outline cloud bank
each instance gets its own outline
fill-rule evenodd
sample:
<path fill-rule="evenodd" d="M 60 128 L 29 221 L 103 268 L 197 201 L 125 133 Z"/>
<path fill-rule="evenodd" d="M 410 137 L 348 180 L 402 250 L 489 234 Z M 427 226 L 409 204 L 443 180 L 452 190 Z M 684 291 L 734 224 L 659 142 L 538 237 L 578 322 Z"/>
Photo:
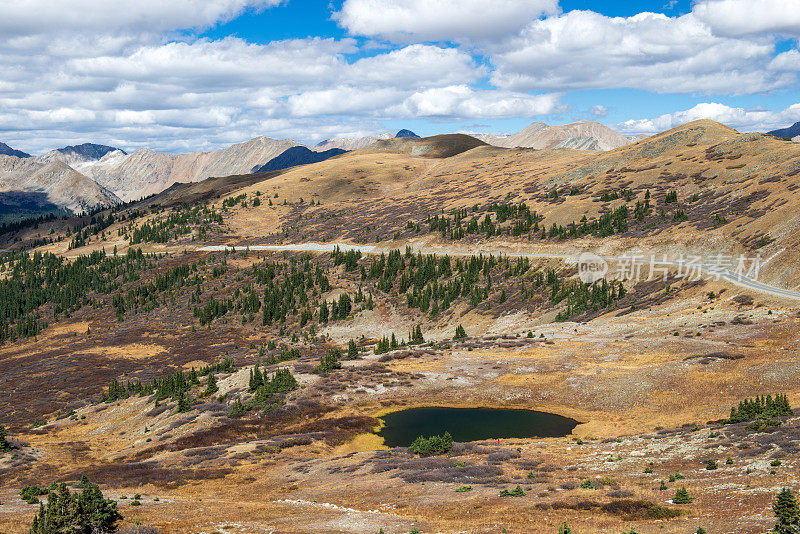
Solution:
<path fill-rule="evenodd" d="M 143 146 L 175 151 L 208 149 L 260 135 L 314 142 L 330 136 L 371 134 L 384 130 L 383 122 L 391 120 L 467 121 L 518 118 L 545 120 L 554 114 L 579 113 L 588 118 L 606 118 L 614 102 L 596 101 L 579 112 L 563 104 L 566 94 L 597 89 L 644 90 L 649 92 L 708 96 L 707 103 L 660 117 L 627 120 L 620 126 L 627 131 L 650 132 L 696 117 L 714 118 L 740 128 L 765 129 L 792 123 L 796 106 L 777 111 L 748 110 L 714 103 L 714 95 L 754 95 L 797 90 L 800 52 L 795 45 L 776 48 L 782 40 L 800 37 L 800 0 L 700 0 L 682 17 L 645 12 L 629 17 L 610 17 L 590 11 L 562 12 L 557 0 L 496 0 L 488 10 L 485 2 L 474 0 L 345 0 L 338 12 L 329 14 L 348 34 L 343 37 L 311 37 L 256 43 L 234 36 L 215 39 L 201 38 L 202 31 L 247 13 L 271 10 L 292 0 L 123 0 L 111 3 L 94 0 L 22 0 L 5 5 L 0 24 L 0 139 L 34 152 L 86 140 L 132 148 Z"/>

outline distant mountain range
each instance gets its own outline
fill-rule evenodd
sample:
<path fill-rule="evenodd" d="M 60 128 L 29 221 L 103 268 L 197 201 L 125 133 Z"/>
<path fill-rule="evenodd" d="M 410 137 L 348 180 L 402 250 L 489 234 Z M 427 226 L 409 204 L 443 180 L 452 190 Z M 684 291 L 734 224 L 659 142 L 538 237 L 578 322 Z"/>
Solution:
<path fill-rule="evenodd" d="M 93 162 L 99 160 L 109 153 L 116 152 L 126 155 L 125 151 L 109 146 L 90 143 L 85 143 L 80 145 L 69 146 L 53 150 L 43 155 L 36 158 L 39 162 L 46 162 L 56 160 L 61 161 L 73 167 L 83 164 Z"/>
<path fill-rule="evenodd" d="M 332 149 L 339 149 L 349 151 L 360 149 L 370 145 L 381 140 L 391 139 L 395 137 L 390 133 L 383 134 L 358 138 L 335 138 L 326 140 L 319 143 L 310 149 L 320 152 Z"/>
<path fill-rule="evenodd" d="M 31 157 L 31 155 L 21 151 L 12 148 L 4 143 L 0 142 L 0 155 L 5 155 L 12 156 L 20 158 L 27 158 Z"/>
<path fill-rule="evenodd" d="M 377 151 L 397 146 L 405 150 L 421 151 L 423 146 L 413 142 L 420 136 L 404 128 L 394 135 L 388 133 L 357 138 L 335 138 L 324 141 L 313 147 L 306 147 L 290 139 L 277 140 L 262 136 L 218 150 L 177 155 L 143 148 L 131 153 L 111 146 L 89 143 L 59 148 L 36 157 L 0 144 L 0 194 L 14 195 L 10 206 L 20 200 L 20 196 L 36 194 L 43 211 L 55 207 L 77 212 L 145 197 L 162 192 L 177 183 L 199 182 L 208 178 L 280 170 L 295 166 L 319 162 L 334 156 L 373 145 Z M 626 137 L 599 123 L 582 121 L 561 126 L 534 123 L 518 133 L 502 136 L 487 134 L 469 134 L 475 142 L 465 140 L 469 137 L 460 133 L 457 144 L 468 148 L 485 143 L 501 147 L 526 147 L 539 149 L 572 148 L 591 150 L 608 150 L 631 143 L 636 139 Z"/>
<path fill-rule="evenodd" d="M 600 123 L 588 121 L 581 121 L 566 125 L 552 126 L 542 123 L 533 123 L 518 133 L 504 136 L 499 136 L 491 134 L 470 134 L 491 145 L 509 148 L 522 147 L 540 149 L 567 148 L 589 150 L 609 150 L 630 144 L 637 139 L 627 137 Z"/>
<path fill-rule="evenodd" d="M 796 122 L 796 123 L 789 127 L 768 132 L 767 133 L 774 136 L 785 139 L 787 138 L 797 140 L 796 138 L 800 137 L 800 122 Z"/>
<path fill-rule="evenodd" d="M 74 213 L 85 212 L 99 206 L 116 205 L 121 201 L 115 194 L 61 161 L 40 162 L 31 157 L 21 158 L 14 156 L 1 155 L 0 160 L 0 203 L 6 206 L 2 215 L 6 218 L 14 213 L 13 206 L 25 207 L 24 211 L 26 215 L 51 212 L 57 209 L 70 211 Z"/>

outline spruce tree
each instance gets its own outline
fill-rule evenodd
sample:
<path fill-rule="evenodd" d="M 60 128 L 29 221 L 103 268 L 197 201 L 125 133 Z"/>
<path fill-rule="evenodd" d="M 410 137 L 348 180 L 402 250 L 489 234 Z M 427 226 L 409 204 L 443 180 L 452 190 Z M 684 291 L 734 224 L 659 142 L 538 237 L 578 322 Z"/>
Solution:
<path fill-rule="evenodd" d="M 683 485 L 682 487 L 676 490 L 675 496 L 673 499 L 673 504 L 687 504 L 691 503 L 693 499 L 689 496 L 688 492 Z"/>
<path fill-rule="evenodd" d="M 262 373 L 260 369 L 260 362 L 257 361 L 254 367 L 250 372 L 249 385 L 249 392 L 253 392 L 257 390 L 264 382 L 264 378 Z"/>
<path fill-rule="evenodd" d="M 219 390 L 215 376 L 212 371 L 208 376 L 206 388 L 204 392 L 203 391 L 203 396 L 207 396 L 211 395 L 215 393 Z"/>
<path fill-rule="evenodd" d="M 191 408 L 191 401 L 183 390 L 178 393 L 177 402 L 177 413 L 183 413 L 188 412 Z"/>
<path fill-rule="evenodd" d="M 773 503 L 773 510 L 777 520 L 775 525 L 771 532 L 775 534 L 796 534 L 800 533 L 800 507 L 796 498 L 790 488 L 783 488 L 777 495 Z"/>
<path fill-rule="evenodd" d="M 7 430 L 0 424 L 0 452 L 7 452 L 10 450 L 10 446 L 7 440 Z"/>
<path fill-rule="evenodd" d="M 559 528 L 559 534 L 572 534 L 573 532 L 566 521 L 564 521 L 562 525 Z"/>
<path fill-rule="evenodd" d="M 110 499 L 105 499 L 98 486 L 92 483 L 84 477 L 81 482 L 82 492 L 71 494 L 64 483 L 55 487 L 49 492 L 47 505 L 41 504 L 37 516 L 35 516 L 29 534 L 48 534 L 66 532 L 73 532 L 102 534 L 115 532 L 117 524 L 123 518 L 117 509 L 117 503 Z"/>
<path fill-rule="evenodd" d="M 356 342 L 351 339 L 348 344 L 348 348 L 347 357 L 348 360 L 353 360 L 358 358 L 359 354 L 358 348 Z"/>

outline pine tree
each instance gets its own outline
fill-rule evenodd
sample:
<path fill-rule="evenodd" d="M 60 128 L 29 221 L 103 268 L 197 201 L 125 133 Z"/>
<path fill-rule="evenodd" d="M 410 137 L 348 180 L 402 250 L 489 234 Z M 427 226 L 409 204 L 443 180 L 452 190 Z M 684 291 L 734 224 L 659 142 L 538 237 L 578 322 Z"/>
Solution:
<path fill-rule="evenodd" d="M 421 325 L 416 325 L 412 330 L 410 334 L 410 339 L 409 344 L 420 344 L 424 343 L 424 338 L 421 329 Z"/>
<path fill-rule="evenodd" d="M 0 424 L 0 452 L 7 452 L 10 450 L 10 446 L 7 440 L 7 430 Z"/>
<path fill-rule="evenodd" d="M 188 412 L 191 408 L 191 401 L 183 390 L 181 390 L 178 395 L 177 402 L 177 413 L 183 413 Z"/>
<path fill-rule="evenodd" d="M 327 354 L 321 357 L 319 365 L 316 370 L 321 374 L 327 374 L 331 370 L 338 369 L 342 367 L 340 360 L 342 356 L 341 351 L 337 348 L 331 348 Z"/>
<path fill-rule="evenodd" d="M 463 339 L 467 337 L 465 330 L 463 326 L 459 324 L 456 328 L 455 333 L 454 339 L 458 340 L 459 339 Z"/>
<path fill-rule="evenodd" d="M 562 525 L 559 528 L 559 534 L 572 534 L 573 532 L 566 521 L 564 521 Z"/>
<path fill-rule="evenodd" d="M 249 392 L 253 392 L 257 390 L 264 382 L 264 378 L 262 373 L 260 369 L 260 362 L 257 361 L 254 367 L 250 372 L 249 385 Z"/>
<path fill-rule="evenodd" d="M 348 360 L 353 360 L 358 358 L 359 354 L 358 348 L 356 342 L 351 339 L 348 344 L 348 348 L 347 357 Z"/>
<path fill-rule="evenodd" d="M 206 388 L 204 392 L 203 391 L 203 396 L 209 396 L 215 393 L 219 390 L 215 376 L 212 371 L 208 376 Z"/>
<path fill-rule="evenodd" d="M 74 532 L 103 534 L 115 532 L 117 523 L 123 519 L 122 515 L 117 511 L 117 503 L 110 499 L 105 499 L 98 486 L 91 483 L 85 476 L 81 482 L 82 492 L 71 494 L 66 485 L 62 483 L 49 492 L 47 505 L 41 504 L 37 515 L 34 519 L 30 529 L 30 534 L 49 534 L 65 532 Z"/>
<path fill-rule="evenodd" d="M 691 503 L 693 499 L 689 496 L 688 492 L 684 486 L 676 490 L 675 496 L 673 499 L 673 504 L 686 504 Z"/>
<path fill-rule="evenodd" d="M 777 520 L 775 525 L 771 532 L 775 534 L 795 534 L 800 533 L 800 507 L 795 496 L 790 488 L 783 488 L 777 495 L 773 503 L 773 510 Z"/>

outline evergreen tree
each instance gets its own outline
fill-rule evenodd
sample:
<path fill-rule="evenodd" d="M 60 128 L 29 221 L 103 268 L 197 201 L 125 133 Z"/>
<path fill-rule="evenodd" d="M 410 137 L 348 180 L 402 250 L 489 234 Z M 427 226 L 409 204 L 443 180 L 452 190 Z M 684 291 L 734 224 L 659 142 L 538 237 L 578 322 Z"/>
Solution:
<path fill-rule="evenodd" d="M 421 325 L 416 325 L 411 332 L 409 344 L 420 344 L 424 343 L 424 338 L 421 329 Z"/>
<path fill-rule="evenodd" d="M 467 337 L 465 330 L 462 325 L 459 324 L 456 328 L 455 330 L 455 334 L 454 339 L 458 340 L 459 339 L 463 339 Z"/>
<path fill-rule="evenodd" d="M 181 390 L 178 394 L 177 401 L 177 413 L 183 413 L 188 412 L 191 408 L 191 401 L 188 397 L 185 391 Z"/>
<path fill-rule="evenodd" d="M 263 385 L 264 381 L 263 375 L 260 369 L 260 362 L 256 362 L 254 369 L 250 371 L 249 384 L 249 392 L 255 392 L 259 387 Z"/>
<path fill-rule="evenodd" d="M 347 357 L 348 360 L 353 360 L 358 358 L 359 354 L 358 348 L 356 342 L 351 339 L 348 344 L 348 348 Z"/>
<path fill-rule="evenodd" d="M 566 521 L 564 521 L 562 525 L 559 528 L 559 534 L 573 534 L 573 532 Z"/>
<path fill-rule="evenodd" d="M 776 517 L 777 521 L 771 533 L 778 534 L 796 534 L 800 533 L 800 506 L 795 496 L 790 488 L 783 488 L 777 495 L 773 503 L 773 510 Z"/>
<path fill-rule="evenodd" d="M 73 532 L 83 534 L 102 534 L 115 532 L 117 524 L 123 518 L 117 509 L 117 503 L 110 499 L 105 499 L 98 486 L 90 482 L 87 478 L 83 477 L 81 483 L 82 492 L 71 494 L 64 482 L 53 489 L 49 492 L 47 505 L 40 504 L 39 513 L 35 516 L 29 534 L 51 534 Z"/>
<path fill-rule="evenodd" d="M 675 496 L 673 499 L 673 504 L 687 504 L 691 503 L 693 499 L 689 496 L 688 492 L 684 486 L 676 490 Z"/>
<path fill-rule="evenodd" d="M 338 369 L 342 367 L 340 360 L 342 356 L 341 351 L 337 348 L 331 348 L 327 354 L 321 357 L 320 364 L 316 369 L 320 374 L 327 374 L 331 370 Z"/>
<path fill-rule="evenodd" d="M 7 452 L 10 450 L 10 446 L 7 440 L 7 430 L 0 424 L 0 452 Z"/>
<path fill-rule="evenodd" d="M 215 394 L 219 390 L 215 376 L 212 371 L 208 376 L 206 388 L 204 392 L 203 391 L 203 396 L 209 396 Z"/>

